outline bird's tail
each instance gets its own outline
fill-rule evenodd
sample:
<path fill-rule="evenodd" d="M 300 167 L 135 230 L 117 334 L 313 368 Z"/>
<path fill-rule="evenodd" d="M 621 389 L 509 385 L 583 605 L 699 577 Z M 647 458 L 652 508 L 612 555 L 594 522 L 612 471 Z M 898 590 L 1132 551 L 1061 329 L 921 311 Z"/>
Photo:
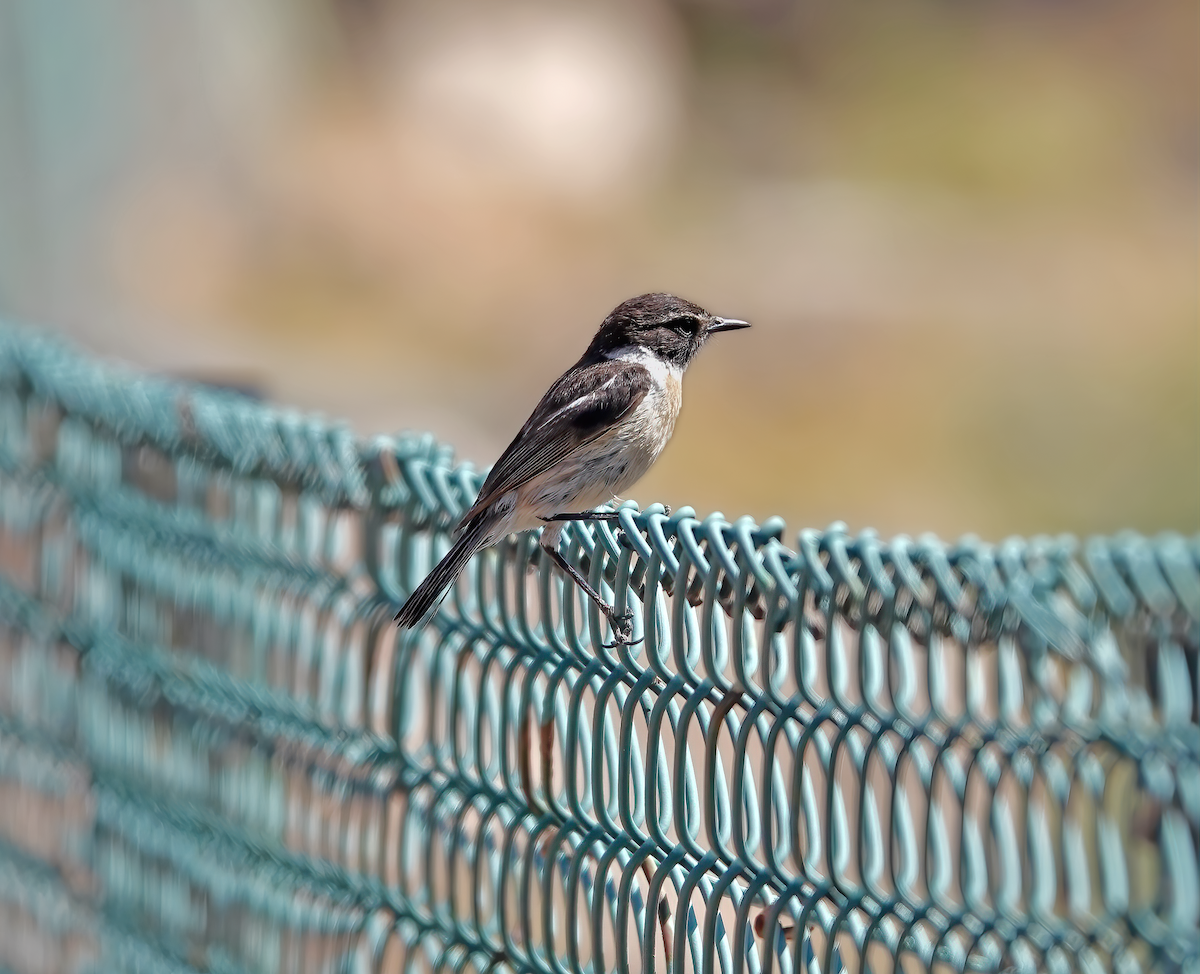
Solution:
<path fill-rule="evenodd" d="M 430 610 L 438 603 L 457 578 L 476 551 L 488 542 L 492 519 L 487 517 L 476 517 L 472 522 L 468 523 L 448 552 L 410 595 L 394 619 L 401 628 L 412 628 L 419 624 Z"/>

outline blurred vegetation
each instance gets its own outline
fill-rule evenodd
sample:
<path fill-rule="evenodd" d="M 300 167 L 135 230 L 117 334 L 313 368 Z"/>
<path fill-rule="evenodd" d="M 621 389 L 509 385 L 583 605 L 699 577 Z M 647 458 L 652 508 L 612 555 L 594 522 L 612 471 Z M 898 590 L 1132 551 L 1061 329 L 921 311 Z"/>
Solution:
<path fill-rule="evenodd" d="M 633 496 L 737 514 L 784 514 L 793 528 L 839 520 L 888 532 L 980 533 L 1200 529 L 1200 302 L 1197 286 L 1200 155 L 1200 34 L 1195 3 L 951 3 L 915 0 L 868 6 L 777 0 L 582 3 L 347 0 L 104 1 L 102 13 L 84 16 L 72 0 L 15 0 L 0 12 L 0 207 L 0 311 L 47 323 L 100 350 L 170 371 L 256 381 L 273 399 L 349 418 L 359 430 L 432 429 L 482 466 L 494 459 L 552 378 L 579 354 L 599 320 L 618 300 L 647 289 L 671 290 L 756 326 L 712 344 L 693 368 L 675 441 Z"/>

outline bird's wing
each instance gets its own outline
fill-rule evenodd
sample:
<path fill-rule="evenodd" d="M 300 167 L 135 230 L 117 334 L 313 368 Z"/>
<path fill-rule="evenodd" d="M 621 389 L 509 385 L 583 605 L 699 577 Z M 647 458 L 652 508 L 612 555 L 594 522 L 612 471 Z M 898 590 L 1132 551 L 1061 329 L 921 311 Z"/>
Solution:
<path fill-rule="evenodd" d="M 622 361 L 601 360 L 593 363 L 575 366 L 561 377 L 548 391 L 512 442 L 492 468 L 473 507 L 464 515 L 461 524 L 465 524 L 501 496 L 535 478 L 630 414 L 647 394 L 652 382 L 651 374 L 642 366 Z"/>

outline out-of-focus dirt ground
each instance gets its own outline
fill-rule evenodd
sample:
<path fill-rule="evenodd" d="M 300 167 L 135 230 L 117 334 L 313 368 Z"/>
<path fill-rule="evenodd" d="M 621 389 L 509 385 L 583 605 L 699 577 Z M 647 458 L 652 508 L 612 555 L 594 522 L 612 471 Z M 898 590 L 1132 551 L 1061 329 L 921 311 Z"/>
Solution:
<path fill-rule="evenodd" d="M 843 519 L 854 529 L 956 535 L 1200 528 L 1200 354 L 1197 283 L 1200 158 L 1200 18 L 1192 1 L 1009 3 L 656 0 L 587 3 L 438 0 L 103 0 L 10 0 L 0 16 L 0 316 L 50 327 L 97 351 L 170 373 L 251 385 L 271 400 L 349 420 L 358 431 L 431 430 L 482 466 L 493 461 L 551 380 L 580 353 L 603 315 L 621 299 L 646 290 L 671 290 L 756 327 L 714 340 L 692 369 L 674 442 L 632 496 L 736 516 L 783 514 L 793 529 Z"/>

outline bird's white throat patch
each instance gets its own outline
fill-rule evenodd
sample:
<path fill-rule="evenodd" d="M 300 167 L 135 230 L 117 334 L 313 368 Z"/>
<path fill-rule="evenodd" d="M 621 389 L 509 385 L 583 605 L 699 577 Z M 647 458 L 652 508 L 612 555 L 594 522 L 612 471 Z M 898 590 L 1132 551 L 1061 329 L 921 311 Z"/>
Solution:
<path fill-rule="evenodd" d="M 675 365 L 664 360 L 642 345 L 631 345 L 618 348 L 604 354 L 605 359 L 635 363 L 647 369 L 657 386 L 662 387 L 667 385 L 669 380 L 681 381 L 682 369 Z"/>

